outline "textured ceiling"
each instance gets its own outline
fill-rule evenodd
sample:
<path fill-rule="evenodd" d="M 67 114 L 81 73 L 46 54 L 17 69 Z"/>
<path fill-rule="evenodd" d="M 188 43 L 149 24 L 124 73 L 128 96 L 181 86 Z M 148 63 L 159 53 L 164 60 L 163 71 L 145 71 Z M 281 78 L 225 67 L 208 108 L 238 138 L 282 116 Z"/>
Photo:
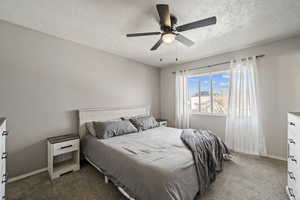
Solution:
<path fill-rule="evenodd" d="M 165 66 L 175 63 L 177 55 L 180 63 L 190 61 L 216 54 L 245 47 L 263 42 L 276 40 L 300 34 L 300 0 L 191 0 L 187 1 L 179 0 L 160 1 L 155 0 L 51 0 L 0 0 L 0 19 L 7 21 L 65 39 L 70 40 L 144 63 L 155 66 Z M 194 46 L 190 48 L 184 46 L 176 42 L 168 45 L 164 44 L 158 51 L 150 52 L 149 50 L 159 38 L 159 36 L 151 36 L 135 38 L 126 38 L 125 33 L 151 31 L 159 31 L 158 18 L 155 8 L 155 3 L 168 3 L 172 13 L 178 16 L 178 25 L 213 16 L 217 16 L 218 21 L 216 25 L 185 32 L 183 34 L 196 42 Z M 163 61 L 159 62 L 161 57 Z"/>

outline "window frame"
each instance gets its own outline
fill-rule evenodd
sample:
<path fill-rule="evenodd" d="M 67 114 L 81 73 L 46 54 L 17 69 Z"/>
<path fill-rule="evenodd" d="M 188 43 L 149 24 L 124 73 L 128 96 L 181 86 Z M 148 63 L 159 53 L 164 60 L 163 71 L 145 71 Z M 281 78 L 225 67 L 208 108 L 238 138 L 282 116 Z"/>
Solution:
<path fill-rule="evenodd" d="M 186 78 L 195 77 L 204 76 L 208 75 L 209 76 L 210 90 L 209 88 L 210 102 L 210 108 L 211 112 L 192 112 L 189 114 L 193 115 L 210 116 L 222 117 L 226 117 L 227 116 L 227 112 L 225 113 L 213 113 L 213 98 L 212 91 L 213 93 L 212 76 L 215 74 L 220 74 L 225 72 L 229 74 L 230 77 L 230 70 L 228 69 L 224 69 L 222 70 L 211 71 L 205 72 L 200 72 L 193 74 L 190 75 Z M 188 98 L 190 106 L 191 109 L 190 91 L 189 88 L 187 88 L 188 90 Z M 199 95 L 199 108 L 200 108 L 200 104 L 201 98 Z M 199 94 L 200 94 L 200 86 L 198 89 Z M 230 83 L 229 85 L 229 95 L 230 93 Z M 231 76 L 229 79 L 229 82 L 231 82 Z M 187 86 L 188 87 L 188 83 Z M 199 83 L 200 85 L 200 82 Z"/>

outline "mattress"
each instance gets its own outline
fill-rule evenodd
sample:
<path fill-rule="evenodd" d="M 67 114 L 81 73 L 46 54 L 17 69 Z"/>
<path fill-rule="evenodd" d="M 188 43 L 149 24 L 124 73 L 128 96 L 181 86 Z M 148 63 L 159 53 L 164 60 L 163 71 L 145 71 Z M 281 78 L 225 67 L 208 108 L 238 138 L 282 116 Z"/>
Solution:
<path fill-rule="evenodd" d="M 129 194 L 136 199 L 141 200 L 193 200 L 199 190 L 196 171 L 192 154 L 183 143 L 180 138 L 182 130 L 168 127 L 158 127 L 156 128 L 147 130 L 142 132 L 125 135 L 102 140 L 90 135 L 85 136 L 82 140 L 83 154 L 105 173 L 105 175 L 109 176 Z"/>

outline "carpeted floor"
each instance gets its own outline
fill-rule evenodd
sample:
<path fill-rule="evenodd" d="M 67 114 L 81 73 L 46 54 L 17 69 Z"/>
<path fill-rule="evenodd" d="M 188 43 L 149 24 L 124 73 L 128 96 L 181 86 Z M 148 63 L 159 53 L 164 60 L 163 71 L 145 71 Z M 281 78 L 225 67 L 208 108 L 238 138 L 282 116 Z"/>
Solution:
<path fill-rule="evenodd" d="M 196 199 L 207 200 L 288 200 L 285 193 L 286 177 L 286 162 L 265 158 L 261 158 L 238 154 L 235 154 L 232 160 L 225 163 L 224 171 L 218 175 L 216 182 L 212 184 L 206 194 L 201 198 L 197 197 Z M 95 169 L 87 163 L 83 163 L 80 171 L 66 175 L 51 182 L 48 177 L 48 173 L 42 173 L 7 185 L 7 200 L 43 200 L 47 199 L 54 200 L 126 200 L 115 187 L 111 183 L 107 184 L 104 183 L 104 177 Z"/>

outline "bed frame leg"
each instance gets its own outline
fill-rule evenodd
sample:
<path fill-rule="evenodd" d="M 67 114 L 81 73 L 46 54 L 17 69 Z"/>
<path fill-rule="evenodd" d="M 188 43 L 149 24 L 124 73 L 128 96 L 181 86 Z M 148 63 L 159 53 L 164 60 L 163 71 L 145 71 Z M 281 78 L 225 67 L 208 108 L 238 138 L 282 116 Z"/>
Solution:
<path fill-rule="evenodd" d="M 107 176 L 105 176 L 105 183 L 108 184 L 109 182 L 109 180 Z"/>

